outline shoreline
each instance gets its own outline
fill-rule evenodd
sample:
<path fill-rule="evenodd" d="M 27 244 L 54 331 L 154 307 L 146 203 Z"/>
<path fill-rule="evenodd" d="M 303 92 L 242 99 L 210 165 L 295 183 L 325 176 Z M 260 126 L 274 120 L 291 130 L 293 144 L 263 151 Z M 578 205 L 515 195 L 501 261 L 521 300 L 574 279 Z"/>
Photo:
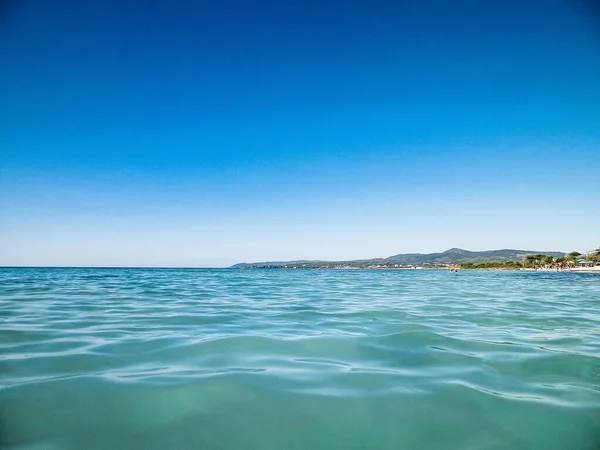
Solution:
<path fill-rule="evenodd" d="M 312 268 L 304 267 L 255 267 L 257 268 L 237 269 L 238 270 L 330 270 L 334 271 L 355 270 L 384 271 L 452 271 L 447 267 L 424 267 L 414 268 L 392 267 L 373 267 L 369 268 L 349 267 L 316 267 Z M 500 271 L 523 272 L 546 273 L 600 273 L 600 266 L 563 269 L 549 269 L 517 268 L 456 268 L 456 271 Z"/>
<path fill-rule="evenodd" d="M 600 273 L 600 266 L 595 266 L 593 267 L 579 267 L 568 269 L 544 269 L 520 268 L 516 269 L 508 268 L 472 268 L 464 269 L 462 268 L 458 270 L 471 270 L 478 271 L 476 270 L 489 271 L 512 271 L 535 272 L 541 272 L 546 273 L 550 272 L 555 273 Z"/>

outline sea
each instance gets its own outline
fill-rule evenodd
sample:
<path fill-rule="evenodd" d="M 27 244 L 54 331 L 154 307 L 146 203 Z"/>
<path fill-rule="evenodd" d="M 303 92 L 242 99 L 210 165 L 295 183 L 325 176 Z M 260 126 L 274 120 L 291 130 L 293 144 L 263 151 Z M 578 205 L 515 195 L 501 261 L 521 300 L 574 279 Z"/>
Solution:
<path fill-rule="evenodd" d="M 600 449 L 600 274 L 501 271 L 381 270 L 2 268 L 0 272 L 0 447 L 4 449 L 451 449 Z"/>

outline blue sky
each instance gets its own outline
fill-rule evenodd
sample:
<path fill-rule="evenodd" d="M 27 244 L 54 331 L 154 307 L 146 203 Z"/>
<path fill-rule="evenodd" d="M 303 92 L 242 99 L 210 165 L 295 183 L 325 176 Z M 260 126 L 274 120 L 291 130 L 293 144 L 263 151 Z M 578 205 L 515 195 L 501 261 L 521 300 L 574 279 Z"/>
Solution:
<path fill-rule="evenodd" d="M 600 245 L 600 177 L 600 11 L 584 0 L 331 2 L 51 1 L 8 1 L 0 17 L 0 265 L 222 266 L 241 261 L 292 259 L 356 259 L 404 253 L 442 251 L 453 246 L 471 249 L 589 250 Z"/>

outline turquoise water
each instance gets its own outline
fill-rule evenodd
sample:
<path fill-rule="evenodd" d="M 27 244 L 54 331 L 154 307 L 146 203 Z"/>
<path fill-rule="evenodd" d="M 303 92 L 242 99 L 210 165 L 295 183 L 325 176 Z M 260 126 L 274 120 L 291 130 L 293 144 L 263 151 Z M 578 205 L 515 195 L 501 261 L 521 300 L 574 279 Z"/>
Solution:
<path fill-rule="evenodd" d="M 600 274 L 496 272 L 390 271 L 103 269 L 0 269 L 0 441 L 2 448 L 27 449 L 600 449 Z"/>

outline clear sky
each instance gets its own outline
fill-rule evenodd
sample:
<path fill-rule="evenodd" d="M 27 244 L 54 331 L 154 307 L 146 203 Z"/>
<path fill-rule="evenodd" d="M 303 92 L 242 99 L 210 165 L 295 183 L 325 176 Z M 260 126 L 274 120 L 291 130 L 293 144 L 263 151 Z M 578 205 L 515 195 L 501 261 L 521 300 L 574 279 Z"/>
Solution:
<path fill-rule="evenodd" d="M 0 265 L 222 266 L 244 261 L 295 259 L 357 259 L 411 252 L 432 252 L 458 247 L 474 250 L 513 248 L 537 250 L 585 251 L 600 246 L 600 10 L 584 0 L 494 1 L 278 1 L 264 2 L 124 0 L 70 1 L 1 1 L 0 18 Z"/>

